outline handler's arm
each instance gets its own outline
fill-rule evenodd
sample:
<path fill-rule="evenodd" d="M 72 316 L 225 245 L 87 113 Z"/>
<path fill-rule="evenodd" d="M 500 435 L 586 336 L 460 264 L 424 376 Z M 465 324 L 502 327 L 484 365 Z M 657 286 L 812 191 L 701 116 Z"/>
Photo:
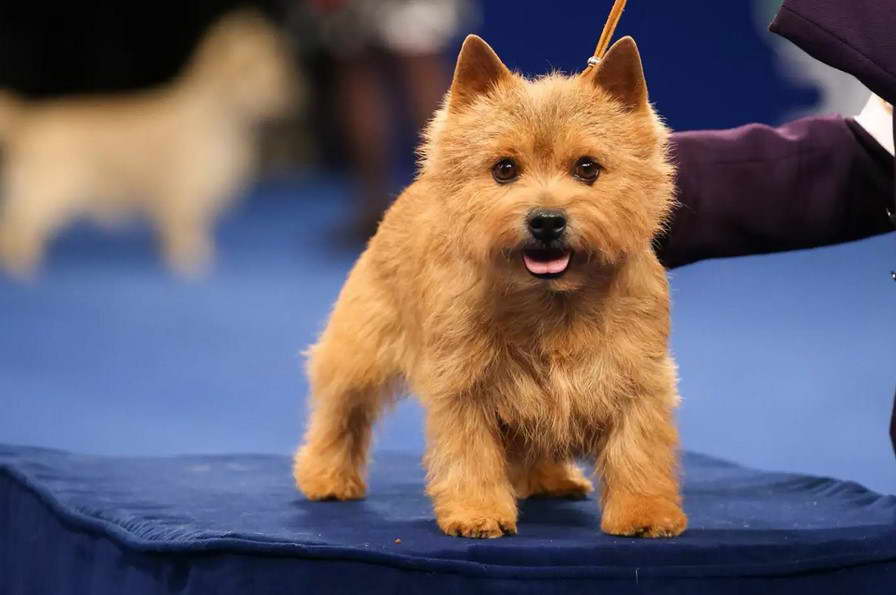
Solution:
<path fill-rule="evenodd" d="M 834 116 L 806 118 L 777 128 L 754 124 L 730 130 L 674 133 L 671 152 L 678 167 L 678 201 L 668 233 L 657 240 L 657 251 L 664 265 L 671 268 L 710 258 L 772 252 L 820 246 L 859 239 L 893 230 L 886 213 L 894 194 L 893 157 L 854 120 Z"/>

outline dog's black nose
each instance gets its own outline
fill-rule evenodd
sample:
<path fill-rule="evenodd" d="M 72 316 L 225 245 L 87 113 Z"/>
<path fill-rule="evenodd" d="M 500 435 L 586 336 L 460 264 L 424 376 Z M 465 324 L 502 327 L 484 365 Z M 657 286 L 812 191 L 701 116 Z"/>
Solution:
<path fill-rule="evenodd" d="M 565 230 L 566 226 L 566 219 L 564 211 L 557 209 L 534 209 L 529 214 L 527 218 L 527 223 L 530 233 L 538 240 L 545 242 L 550 242 L 559 238 Z"/>

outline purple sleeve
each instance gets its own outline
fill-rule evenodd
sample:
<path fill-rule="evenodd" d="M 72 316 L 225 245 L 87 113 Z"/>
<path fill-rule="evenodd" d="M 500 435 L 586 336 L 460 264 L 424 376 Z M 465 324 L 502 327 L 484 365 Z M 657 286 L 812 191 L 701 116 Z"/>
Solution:
<path fill-rule="evenodd" d="M 785 0 L 770 28 L 774 32 L 787 38 L 818 60 L 855 76 L 876 94 L 892 102 L 896 99 L 896 7 L 892 0 Z"/>
<path fill-rule="evenodd" d="M 658 240 L 657 250 L 662 262 L 670 268 L 709 258 L 734 256 L 813 247 L 855 240 L 893 230 L 885 213 L 894 193 L 893 158 L 854 121 L 835 116 L 805 118 L 777 128 L 753 124 L 730 130 L 675 133 L 672 139 L 672 153 L 678 167 L 678 206 L 674 212 L 668 232 Z"/>

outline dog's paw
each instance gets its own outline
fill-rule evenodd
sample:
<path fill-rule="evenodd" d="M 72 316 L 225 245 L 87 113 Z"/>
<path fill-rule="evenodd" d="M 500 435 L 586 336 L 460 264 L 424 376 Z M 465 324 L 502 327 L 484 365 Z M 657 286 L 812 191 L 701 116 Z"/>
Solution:
<path fill-rule="evenodd" d="M 507 534 L 517 534 L 516 518 L 499 518 L 494 515 L 480 515 L 474 514 L 466 515 L 454 514 L 438 518 L 438 525 L 447 535 L 472 538 L 497 538 Z"/>
<path fill-rule="evenodd" d="M 322 477 L 297 479 L 297 486 L 309 500 L 338 500 L 342 501 L 364 499 L 366 492 L 366 486 L 363 480 L 356 476 L 354 477 Z"/>
<path fill-rule="evenodd" d="M 14 241 L 11 237 L 4 238 L 3 234 L 7 231 L 3 229 L 0 233 L 0 268 L 7 274 L 21 281 L 28 281 L 33 279 L 41 259 L 40 248 Z"/>
<path fill-rule="evenodd" d="M 593 490 L 593 485 L 575 465 L 569 464 L 557 464 L 547 468 L 543 467 L 532 471 L 516 486 L 517 493 L 520 498 L 534 497 L 539 498 L 545 497 L 552 498 L 585 499 Z"/>
<path fill-rule="evenodd" d="M 297 488 L 310 500 L 355 500 L 364 498 L 366 491 L 365 481 L 357 471 L 349 470 L 341 472 L 336 471 L 331 467 L 323 468 L 310 462 L 310 457 L 300 455 L 296 457 L 293 473 Z"/>
<path fill-rule="evenodd" d="M 576 499 L 585 499 L 593 490 L 593 485 L 587 478 L 566 477 L 568 478 L 559 478 L 544 485 L 537 491 L 532 493 L 531 496 Z"/>
<path fill-rule="evenodd" d="M 186 279 L 199 279 L 206 276 L 210 272 L 214 259 L 214 247 L 210 239 L 206 238 L 201 232 L 195 231 L 191 233 L 182 231 L 174 232 L 168 229 L 163 246 L 163 254 L 169 269 L 178 275 Z"/>
<path fill-rule="evenodd" d="M 601 528 L 603 532 L 614 535 L 653 538 L 672 537 L 680 535 L 687 528 L 687 517 L 679 505 L 666 498 L 630 495 L 622 498 L 615 497 L 605 506 L 602 515 Z"/>

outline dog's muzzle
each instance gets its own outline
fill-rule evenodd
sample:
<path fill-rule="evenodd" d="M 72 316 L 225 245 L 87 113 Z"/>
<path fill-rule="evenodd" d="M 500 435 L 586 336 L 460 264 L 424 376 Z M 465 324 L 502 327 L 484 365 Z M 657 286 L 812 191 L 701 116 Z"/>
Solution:
<path fill-rule="evenodd" d="M 524 265 L 528 272 L 534 276 L 544 279 L 551 279 L 561 277 L 569 267 L 572 253 L 565 241 L 567 222 L 566 214 L 563 210 L 538 208 L 530 211 L 526 219 L 526 224 L 532 239 L 523 250 L 522 256 Z"/>

